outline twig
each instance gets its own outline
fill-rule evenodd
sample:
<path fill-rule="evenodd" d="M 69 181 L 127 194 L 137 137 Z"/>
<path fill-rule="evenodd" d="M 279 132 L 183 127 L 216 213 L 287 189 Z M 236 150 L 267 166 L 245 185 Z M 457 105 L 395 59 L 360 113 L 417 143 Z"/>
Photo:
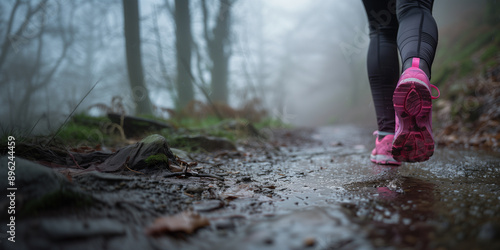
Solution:
<path fill-rule="evenodd" d="M 28 134 L 28 136 L 30 136 L 32 132 L 39 122 L 40 120 L 46 116 L 45 112 L 36 122 L 32 127 Z"/>
<path fill-rule="evenodd" d="M 134 170 L 128 167 L 128 164 L 125 164 L 125 167 L 129 170 L 136 173 L 143 174 L 145 174 L 139 171 Z"/>
<path fill-rule="evenodd" d="M 83 168 L 79 165 L 74 157 L 70 152 L 69 150 L 66 150 L 72 159 L 73 161 L 79 169 L 85 169 Z"/>
<path fill-rule="evenodd" d="M 66 124 L 76 110 L 83 101 L 90 93 L 96 86 L 100 81 L 99 79 L 93 86 L 85 95 L 76 106 L 68 116 L 61 126 L 60 126 L 56 132 L 45 146 L 48 146 L 59 133 L 61 130 Z"/>

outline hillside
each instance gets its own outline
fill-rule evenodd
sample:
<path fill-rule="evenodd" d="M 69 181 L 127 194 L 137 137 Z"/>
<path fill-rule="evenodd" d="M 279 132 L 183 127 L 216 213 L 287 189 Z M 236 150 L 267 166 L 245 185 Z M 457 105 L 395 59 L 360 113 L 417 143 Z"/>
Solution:
<path fill-rule="evenodd" d="M 500 141 L 500 26 L 498 20 L 499 3 L 490 4 L 480 13 L 476 13 L 468 18 L 440 30 L 440 41 L 433 69 L 433 77 L 431 81 L 440 88 L 442 95 L 435 103 L 434 125 L 438 143 L 445 145 L 454 145 L 468 147 L 478 147 L 498 150 Z"/>

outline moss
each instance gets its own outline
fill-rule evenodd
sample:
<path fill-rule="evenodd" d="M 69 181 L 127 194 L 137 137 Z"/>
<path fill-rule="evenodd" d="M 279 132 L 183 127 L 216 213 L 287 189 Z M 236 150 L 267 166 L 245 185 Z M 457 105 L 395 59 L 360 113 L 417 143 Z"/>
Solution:
<path fill-rule="evenodd" d="M 116 140 L 119 140 L 120 136 L 119 134 L 110 135 L 103 130 L 107 124 L 111 124 L 111 121 L 106 117 L 94 117 L 84 114 L 78 114 L 73 116 L 69 122 L 62 128 L 58 134 L 57 138 L 61 140 L 66 144 L 71 146 L 82 145 L 94 146 L 98 144 L 105 144 L 110 143 Z"/>
<path fill-rule="evenodd" d="M 104 116 L 96 117 L 88 115 L 84 113 L 80 113 L 75 115 L 71 118 L 71 120 L 72 122 L 77 124 L 96 125 L 96 126 L 102 123 L 109 123 L 111 122 L 109 118 Z"/>
<path fill-rule="evenodd" d="M 102 137 L 102 132 L 98 129 L 91 126 L 84 125 L 73 123 L 69 123 L 62 129 L 58 135 L 59 138 L 65 141 L 72 142 L 89 141 L 100 140 L 100 137 Z"/>
<path fill-rule="evenodd" d="M 47 194 L 35 200 L 28 201 L 26 205 L 22 209 L 20 213 L 23 216 L 36 215 L 40 212 L 50 210 L 58 209 L 66 206 L 85 207 L 90 205 L 94 202 L 91 196 L 65 188 L 61 188 L 61 189 Z"/>
<path fill-rule="evenodd" d="M 286 123 L 279 119 L 271 118 L 265 118 L 260 122 L 255 124 L 255 126 L 257 129 L 268 128 L 290 128 L 291 126 L 291 125 Z"/>
<path fill-rule="evenodd" d="M 166 155 L 162 153 L 158 154 L 157 154 L 149 156 L 145 161 L 148 166 L 155 166 L 163 164 L 168 164 L 168 159 Z"/>
<path fill-rule="evenodd" d="M 212 116 L 207 117 L 202 119 L 189 117 L 180 119 L 173 119 L 169 121 L 177 127 L 180 127 L 188 129 L 205 129 L 216 125 L 220 123 L 222 120 L 218 118 L 213 116 Z"/>

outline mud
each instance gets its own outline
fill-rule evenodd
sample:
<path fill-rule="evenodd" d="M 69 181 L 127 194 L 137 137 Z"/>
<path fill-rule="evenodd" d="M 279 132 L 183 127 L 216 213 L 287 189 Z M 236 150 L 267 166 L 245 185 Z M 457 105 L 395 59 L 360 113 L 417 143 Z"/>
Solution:
<path fill-rule="evenodd" d="M 356 127 L 340 126 L 321 128 L 314 130 L 268 131 L 271 143 L 260 141 L 242 141 L 238 143 L 238 152 L 230 151 L 189 155 L 199 163 L 193 171 L 223 176 L 224 180 L 202 177 L 176 177 L 164 178 L 161 170 L 145 175 L 127 172 L 108 174 L 88 173 L 73 177 L 72 183 L 94 198 L 93 204 L 81 207 L 70 205 L 33 214 L 17 220 L 16 243 L 6 241 L 6 222 L 1 224 L 0 238 L 2 249 L 287 249 L 500 249 L 500 155 L 494 152 L 459 150 L 439 147 L 430 161 L 419 163 L 405 163 L 399 167 L 389 167 L 372 164 L 368 159 L 374 139 L 368 129 Z M 194 234 L 167 233 L 155 238 L 146 234 L 146 229 L 158 217 L 172 215 L 188 210 L 195 212 L 210 220 L 210 226 L 198 229 Z"/>

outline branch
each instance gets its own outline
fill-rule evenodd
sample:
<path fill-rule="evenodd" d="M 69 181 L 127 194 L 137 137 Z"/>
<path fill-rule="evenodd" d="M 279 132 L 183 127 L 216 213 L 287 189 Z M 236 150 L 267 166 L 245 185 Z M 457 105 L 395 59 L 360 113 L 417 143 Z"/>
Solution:
<path fill-rule="evenodd" d="M 71 112 L 63 123 L 58 129 L 56 132 L 49 141 L 45 145 L 46 148 L 49 145 L 58 134 L 64 125 L 66 124 L 78 107 L 83 101 L 97 85 L 98 84 L 100 80 L 98 80 L 94 85 L 86 94 L 75 107 L 72 112 Z"/>
<path fill-rule="evenodd" d="M 12 40 L 21 37 L 21 35 L 30 22 L 31 18 L 39 11 L 41 10 L 48 0 L 44 0 L 39 3 L 35 9 L 32 9 L 28 1 L 28 10 L 26 13 L 25 20 L 15 33 L 12 36 L 11 33 L 12 27 L 17 9 L 21 3 L 21 1 L 17 0 L 10 15 L 9 20 L 7 31 L 5 35 L 4 43 L 2 44 L 2 48 L 0 56 L 0 70 L 5 62 L 6 58 L 9 51 L 8 47 L 12 44 Z M 33 37 L 39 36 L 38 34 Z"/>
<path fill-rule="evenodd" d="M 198 84 L 198 83 L 195 79 L 190 69 L 187 70 L 192 81 L 195 86 L 199 88 L 202 92 L 211 106 L 213 110 L 217 117 L 221 120 L 223 119 L 223 117 L 217 108 L 212 101 L 209 95 L 205 89 L 206 88 L 204 88 Z M 185 60 L 183 60 L 183 66 L 187 68 L 187 64 Z"/>
<path fill-rule="evenodd" d="M 0 56 L 0 69 L 1 69 L 7 55 L 9 44 L 10 46 L 9 40 L 9 36 L 12 29 L 15 14 L 21 2 L 20 0 L 17 0 L 14 5 L 12 9 L 10 14 L 6 32 L 3 44 L 1 49 Z"/>

